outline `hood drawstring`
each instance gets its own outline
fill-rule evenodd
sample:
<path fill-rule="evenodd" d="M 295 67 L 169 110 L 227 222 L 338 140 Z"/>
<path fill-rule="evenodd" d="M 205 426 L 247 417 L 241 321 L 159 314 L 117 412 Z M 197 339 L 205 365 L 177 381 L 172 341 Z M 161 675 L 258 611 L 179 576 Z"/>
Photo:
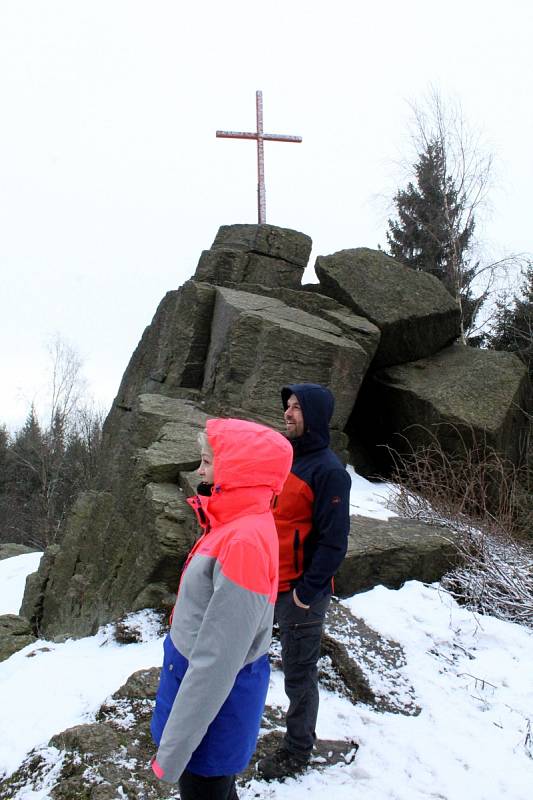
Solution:
<path fill-rule="evenodd" d="M 200 495 L 195 495 L 193 498 L 189 498 L 188 502 L 196 513 L 199 522 L 201 526 L 204 531 L 204 533 L 208 533 L 210 529 L 210 522 L 203 508 Z"/>

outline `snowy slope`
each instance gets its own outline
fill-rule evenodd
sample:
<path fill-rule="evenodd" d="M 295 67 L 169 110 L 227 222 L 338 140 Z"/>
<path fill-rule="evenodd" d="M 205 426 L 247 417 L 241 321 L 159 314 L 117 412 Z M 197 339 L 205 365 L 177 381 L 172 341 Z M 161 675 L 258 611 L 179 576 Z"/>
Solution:
<path fill-rule="evenodd" d="M 24 593 L 25 583 L 27 575 L 37 570 L 42 554 L 40 553 L 29 553 L 11 559 L 0 560 L 0 615 L 9 614 L 18 614 Z"/>
<path fill-rule="evenodd" d="M 321 773 L 311 772 L 283 784 L 254 781 L 239 791 L 243 800 L 302 800 L 327 794 L 339 800 L 363 797 L 373 800 L 465 800 L 529 800 L 533 794 L 533 683 L 530 672 L 533 661 L 533 632 L 517 625 L 475 615 L 463 609 L 437 587 L 411 582 L 398 592 L 379 588 L 345 601 L 347 606 L 377 631 L 400 642 L 406 652 L 406 673 L 415 690 L 422 713 L 416 717 L 379 713 L 363 705 L 352 706 L 345 698 L 323 690 L 317 733 L 324 738 L 356 738 L 361 747 L 351 765 L 333 766 Z M 144 611 L 138 616 L 144 630 L 143 643 L 118 646 L 105 627 L 95 636 L 59 644 L 39 641 L 0 664 L 0 773 L 10 773 L 20 764 L 31 748 L 45 746 L 51 735 L 73 725 L 92 720 L 101 703 L 137 669 L 160 665 L 163 645 L 151 626 L 151 615 Z M 0 602 L 5 613 L 18 611 L 23 589 L 23 575 L 35 569 L 37 557 L 20 556 L 0 562 Z M 364 482 L 350 500 L 368 516 L 384 513 L 382 496 L 372 493 L 372 484 Z M 272 705 L 286 706 L 281 673 L 273 672 L 268 701 Z M 19 793 L 17 800 L 43 800 L 49 796 L 45 786 L 41 791 Z"/>

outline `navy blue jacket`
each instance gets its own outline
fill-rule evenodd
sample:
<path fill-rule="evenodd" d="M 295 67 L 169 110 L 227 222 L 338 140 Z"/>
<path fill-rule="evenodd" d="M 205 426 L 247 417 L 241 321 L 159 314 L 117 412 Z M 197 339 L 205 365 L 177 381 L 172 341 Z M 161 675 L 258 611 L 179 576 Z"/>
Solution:
<path fill-rule="evenodd" d="M 329 447 L 329 426 L 334 406 L 334 399 L 330 390 L 317 384 L 290 384 L 282 388 L 281 394 L 284 410 L 292 393 L 298 398 L 304 419 L 304 433 L 299 437 L 290 440 L 294 450 L 294 459 L 290 474 L 274 509 L 274 515 L 280 543 L 280 593 L 295 588 L 299 599 L 306 604 L 310 604 L 331 591 L 332 579 L 346 555 L 349 527 L 349 508 L 350 478 L 343 465 Z"/>

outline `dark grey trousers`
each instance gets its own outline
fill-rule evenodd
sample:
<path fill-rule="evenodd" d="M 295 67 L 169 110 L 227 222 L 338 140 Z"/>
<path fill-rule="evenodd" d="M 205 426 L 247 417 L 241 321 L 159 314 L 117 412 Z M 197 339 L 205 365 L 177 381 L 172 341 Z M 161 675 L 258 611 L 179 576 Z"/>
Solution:
<path fill-rule="evenodd" d="M 330 602 L 330 596 L 322 597 L 308 609 L 302 609 L 295 605 L 291 592 L 281 593 L 278 597 L 275 609 L 275 619 L 279 626 L 282 652 L 282 664 L 285 681 L 285 690 L 290 702 L 286 718 L 286 733 L 283 746 L 295 755 L 304 758 L 310 756 L 316 736 L 315 730 L 319 704 L 318 679 L 317 663 L 320 656 L 320 641 L 325 615 Z"/>
<path fill-rule="evenodd" d="M 238 800 L 238 797 L 235 786 L 235 776 L 204 777 L 185 770 L 179 780 L 180 800 Z"/>

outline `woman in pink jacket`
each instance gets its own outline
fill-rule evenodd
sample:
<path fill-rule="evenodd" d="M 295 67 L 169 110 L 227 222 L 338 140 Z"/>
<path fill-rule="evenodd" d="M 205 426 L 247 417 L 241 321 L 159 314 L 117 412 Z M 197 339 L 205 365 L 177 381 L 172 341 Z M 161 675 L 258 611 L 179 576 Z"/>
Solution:
<path fill-rule="evenodd" d="M 198 495 L 190 500 L 204 532 L 193 548 L 184 567 L 170 629 L 164 645 L 164 660 L 151 728 L 158 750 L 151 768 L 161 780 L 178 783 L 182 800 L 236 800 L 235 775 L 246 767 L 254 751 L 269 680 L 268 652 L 278 583 L 278 539 L 271 511 L 273 497 L 280 493 L 292 463 L 292 447 L 282 435 L 260 424 L 232 419 L 208 420 L 199 474 L 212 486 L 209 496 Z"/>

